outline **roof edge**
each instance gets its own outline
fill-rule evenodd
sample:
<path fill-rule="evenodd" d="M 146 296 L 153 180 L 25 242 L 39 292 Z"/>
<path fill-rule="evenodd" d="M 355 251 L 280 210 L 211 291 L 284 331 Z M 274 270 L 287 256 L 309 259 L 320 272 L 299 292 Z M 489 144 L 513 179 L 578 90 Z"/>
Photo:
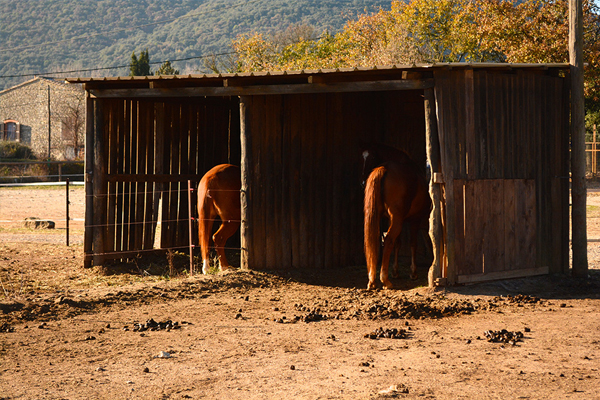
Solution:
<path fill-rule="evenodd" d="M 240 73 L 198 74 L 178 75 L 166 75 L 125 77 L 121 76 L 113 77 L 68 77 L 63 79 L 69 83 L 110 82 L 116 81 L 129 82 L 189 79 L 219 79 L 270 76 L 295 76 L 352 72 L 398 70 L 423 70 L 441 68 L 459 69 L 468 68 L 485 68 L 487 69 L 500 68 L 533 69 L 569 69 L 569 63 L 545 63 L 541 64 L 533 63 L 425 63 L 421 64 L 401 64 L 385 65 L 369 67 L 352 67 L 329 69 L 303 70 L 259 71 Z"/>

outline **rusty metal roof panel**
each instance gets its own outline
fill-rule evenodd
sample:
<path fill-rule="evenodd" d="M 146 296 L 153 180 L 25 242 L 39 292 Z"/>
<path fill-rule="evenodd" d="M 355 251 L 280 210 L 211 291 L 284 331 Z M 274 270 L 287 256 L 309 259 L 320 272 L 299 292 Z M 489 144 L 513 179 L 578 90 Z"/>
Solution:
<path fill-rule="evenodd" d="M 398 70 L 417 70 L 441 68 L 449 68 L 453 69 L 466 68 L 486 69 L 497 68 L 532 69 L 548 69 L 552 68 L 565 69 L 569 69 L 569 64 L 565 63 L 546 63 L 542 64 L 522 63 L 434 63 L 432 64 L 397 64 L 381 66 L 365 67 L 354 67 L 327 69 L 315 69 L 284 71 L 258 71 L 242 73 L 197 74 L 177 75 L 167 75 L 135 77 L 69 77 L 64 79 L 69 82 L 76 83 L 122 81 L 143 81 L 166 80 L 191 79 L 213 79 L 276 76 L 305 75 L 361 72 L 387 71 Z"/>
<path fill-rule="evenodd" d="M 240 88 L 260 85 L 264 86 L 277 85 L 291 85 L 327 82 L 332 83 L 385 81 L 411 78 L 401 74 L 407 73 L 425 78 L 433 78 L 432 72 L 437 69 L 488 69 L 509 70 L 524 69 L 547 70 L 569 70 L 569 64 L 563 63 L 532 64 L 522 63 L 434 63 L 432 64 L 398 64 L 381 66 L 322 69 L 310 69 L 294 71 L 260 71 L 240 73 L 198 74 L 125 77 L 81 77 L 65 78 L 65 82 L 84 84 L 86 90 L 136 89 L 181 88 L 190 87 L 205 88 L 209 89 L 235 86 Z"/>

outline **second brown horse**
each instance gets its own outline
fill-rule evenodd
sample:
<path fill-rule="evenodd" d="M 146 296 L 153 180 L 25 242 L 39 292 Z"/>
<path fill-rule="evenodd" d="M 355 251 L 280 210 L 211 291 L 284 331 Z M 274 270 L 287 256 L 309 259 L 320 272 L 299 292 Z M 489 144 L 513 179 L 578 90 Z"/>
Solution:
<path fill-rule="evenodd" d="M 376 277 L 379 251 L 380 247 L 380 221 L 383 216 L 389 218 L 390 223 L 383 244 L 380 279 L 385 289 L 394 287 L 388 276 L 390 256 L 400 236 L 404 222 L 408 222 L 410 226 L 411 267 L 411 279 L 417 279 L 416 266 L 416 260 L 417 234 L 423 219 L 428 217 L 431 207 L 431 203 L 424 171 L 403 151 L 380 144 L 361 144 L 364 159 L 363 174 L 363 183 L 366 175 L 364 203 L 364 243 L 369 282 L 366 289 L 376 289 Z"/>
<path fill-rule="evenodd" d="M 218 216 L 221 220 L 221 225 L 217 231 L 212 237 L 218 256 L 221 270 L 230 269 L 231 267 L 227 260 L 225 253 L 225 246 L 227 241 L 239 228 L 241 221 L 240 193 L 241 185 L 240 167 L 229 164 L 222 164 L 214 167 L 205 174 L 199 184 L 198 191 L 199 239 L 203 263 L 202 272 L 206 274 L 209 268 L 209 247 L 213 223 Z"/>

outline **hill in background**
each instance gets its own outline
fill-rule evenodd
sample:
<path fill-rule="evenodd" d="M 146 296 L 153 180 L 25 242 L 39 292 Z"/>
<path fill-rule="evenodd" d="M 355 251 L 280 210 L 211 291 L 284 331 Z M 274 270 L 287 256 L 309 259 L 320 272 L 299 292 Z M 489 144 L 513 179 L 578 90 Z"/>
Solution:
<path fill-rule="evenodd" d="M 230 43 L 237 35 L 255 31 L 267 33 L 281 32 L 294 25 L 311 25 L 319 34 L 325 30 L 333 33 L 341 30 L 345 22 L 366 11 L 373 12 L 380 8 L 389 9 L 390 0 L 182 0 L 101 0 L 97 1 L 57 0 L 0 0 L 0 91 L 30 79 L 35 75 L 47 75 L 59 71 L 77 71 L 50 76 L 127 76 L 132 52 L 138 53 L 148 48 L 151 62 L 182 60 L 171 63 L 182 73 L 207 73 L 203 57 L 211 55 L 231 52 Z M 153 70 L 159 67 L 155 64 Z"/>

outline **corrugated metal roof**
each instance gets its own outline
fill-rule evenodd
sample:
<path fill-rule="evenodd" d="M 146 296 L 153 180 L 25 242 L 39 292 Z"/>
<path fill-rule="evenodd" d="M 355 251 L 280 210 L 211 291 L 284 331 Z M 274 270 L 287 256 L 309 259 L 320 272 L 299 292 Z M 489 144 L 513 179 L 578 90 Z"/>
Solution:
<path fill-rule="evenodd" d="M 406 71 L 422 71 L 440 68 L 455 69 L 471 68 L 476 69 L 544 69 L 569 69 L 569 63 L 548 63 L 542 64 L 520 63 L 436 63 L 432 64 L 393 65 L 383 66 L 306 70 L 294 71 L 264 71 L 240 73 L 196 74 L 165 76 L 140 76 L 132 77 L 128 76 L 116 77 L 80 77 L 64 78 L 69 83 L 99 83 L 103 82 L 120 83 L 138 83 L 162 81 L 197 80 L 216 80 L 238 78 L 242 79 L 268 77 L 297 77 L 319 75 L 342 75 L 359 73 L 372 73 L 377 72 L 388 73 L 399 70 Z"/>

